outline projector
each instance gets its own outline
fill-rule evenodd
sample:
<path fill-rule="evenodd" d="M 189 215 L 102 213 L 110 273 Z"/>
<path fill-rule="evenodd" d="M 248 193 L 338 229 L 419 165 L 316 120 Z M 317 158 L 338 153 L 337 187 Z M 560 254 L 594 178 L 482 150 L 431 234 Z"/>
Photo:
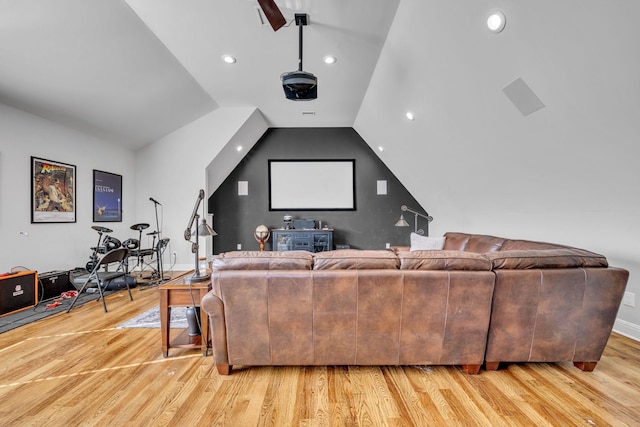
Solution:
<path fill-rule="evenodd" d="M 287 99 L 298 101 L 305 100 L 312 100 L 317 98 L 317 78 L 311 73 L 299 70 L 282 74 L 281 77 L 283 88 Z"/>

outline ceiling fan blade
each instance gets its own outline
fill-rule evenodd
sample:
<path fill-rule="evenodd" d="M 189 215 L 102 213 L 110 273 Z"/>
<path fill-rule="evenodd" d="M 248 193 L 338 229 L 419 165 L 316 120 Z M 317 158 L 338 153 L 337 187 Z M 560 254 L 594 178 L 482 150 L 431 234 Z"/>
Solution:
<path fill-rule="evenodd" d="M 276 31 L 280 28 L 286 24 L 286 20 L 276 4 L 274 0 L 258 0 L 258 2 L 267 19 L 271 25 L 274 31 Z"/>

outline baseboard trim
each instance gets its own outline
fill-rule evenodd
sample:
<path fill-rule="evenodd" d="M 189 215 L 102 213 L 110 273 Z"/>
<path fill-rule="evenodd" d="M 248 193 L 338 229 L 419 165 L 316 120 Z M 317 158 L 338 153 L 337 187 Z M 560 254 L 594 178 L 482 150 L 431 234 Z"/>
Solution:
<path fill-rule="evenodd" d="M 640 325 L 635 324 L 621 319 L 616 319 L 614 324 L 613 331 L 627 337 L 635 340 L 640 342 Z"/>
<path fill-rule="evenodd" d="M 194 270 L 194 263 L 190 263 L 192 264 L 177 264 L 173 266 L 173 271 L 190 271 Z"/>

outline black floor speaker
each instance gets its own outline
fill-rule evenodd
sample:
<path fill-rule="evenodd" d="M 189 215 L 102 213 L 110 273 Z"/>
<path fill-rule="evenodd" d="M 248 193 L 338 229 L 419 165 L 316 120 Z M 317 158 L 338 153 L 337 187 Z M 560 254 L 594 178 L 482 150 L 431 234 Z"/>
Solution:
<path fill-rule="evenodd" d="M 69 277 L 69 271 L 49 271 L 51 272 L 39 273 L 39 280 L 41 285 L 40 292 L 41 293 L 40 300 L 45 300 L 57 297 L 61 295 L 64 292 L 75 289 L 71 283 Z"/>
<path fill-rule="evenodd" d="M 38 275 L 36 271 L 23 271 L 4 276 L 0 276 L 0 316 L 2 316 L 32 307 L 36 305 L 38 298 Z"/>

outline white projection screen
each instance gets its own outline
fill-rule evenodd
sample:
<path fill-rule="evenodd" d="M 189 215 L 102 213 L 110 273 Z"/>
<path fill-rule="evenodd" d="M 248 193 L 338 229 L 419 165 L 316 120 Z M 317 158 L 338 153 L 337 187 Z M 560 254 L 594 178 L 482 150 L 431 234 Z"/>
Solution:
<path fill-rule="evenodd" d="M 269 160 L 269 210 L 355 210 L 355 159 L 348 160 Z"/>

